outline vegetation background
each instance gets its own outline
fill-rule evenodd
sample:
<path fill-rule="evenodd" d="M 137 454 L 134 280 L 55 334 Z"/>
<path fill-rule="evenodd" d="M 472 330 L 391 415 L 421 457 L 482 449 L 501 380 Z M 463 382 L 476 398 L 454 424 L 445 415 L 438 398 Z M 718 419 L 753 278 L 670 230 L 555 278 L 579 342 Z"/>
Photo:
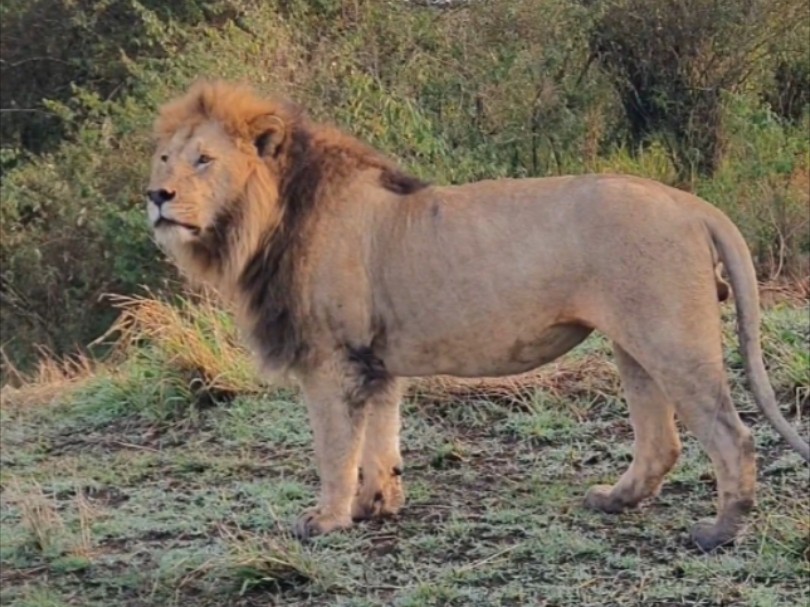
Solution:
<path fill-rule="evenodd" d="M 409 170 L 437 183 L 455 183 L 490 177 L 611 171 L 642 174 L 695 192 L 725 210 L 742 229 L 754 253 L 762 279 L 806 280 L 808 275 L 810 182 L 810 10 L 805 0 L 503 0 L 499 1 L 295 0 L 6 0 L 0 9 L 1 126 L 0 326 L 4 356 L 18 365 L 31 365 L 39 346 L 60 354 L 84 347 L 108 327 L 116 313 L 105 293 L 131 294 L 162 289 L 176 278 L 150 240 L 142 205 L 151 149 L 149 131 L 156 107 L 200 75 L 244 79 L 269 92 L 286 93 L 308 107 L 317 118 L 336 122 L 402 161 Z"/>
<path fill-rule="evenodd" d="M 413 173 L 440 184 L 485 178 L 607 171 L 640 174 L 695 192 L 726 211 L 745 234 L 763 282 L 765 357 L 782 411 L 810 436 L 810 4 L 802 0 L 6 0 L 0 6 L 0 173 L 0 603 L 17 607 L 246 607 L 274 605 L 373 606 L 699 606 L 792 607 L 810 602 L 810 508 L 806 466 L 761 418 L 746 389 L 731 303 L 723 306 L 728 371 L 736 404 L 756 436 L 760 482 L 759 507 L 738 543 L 710 555 L 699 554 L 687 537 L 691 523 L 714 512 L 715 484 L 711 465 L 694 439 L 684 434 L 684 453 L 659 496 L 637 511 L 614 517 L 586 511 L 580 504 L 587 485 L 614 481 L 632 458 L 632 434 L 608 342 L 595 336 L 564 358 L 530 375 L 471 383 L 443 378 L 415 381 L 404 403 L 403 449 L 408 503 L 396 520 L 371 522 L 302 546 L 287 531 L 294 517 L 313 502 L 317 488 L 308 423 L 294 391 L 262 384 L 227 314 L 203 294 L 186 292 L 150 238 L 143 197 L 151 152 L 150 129 L 157 107 L 200 76 L 247 80 L 268 93 L 284 93 L 397 158 Z"/>

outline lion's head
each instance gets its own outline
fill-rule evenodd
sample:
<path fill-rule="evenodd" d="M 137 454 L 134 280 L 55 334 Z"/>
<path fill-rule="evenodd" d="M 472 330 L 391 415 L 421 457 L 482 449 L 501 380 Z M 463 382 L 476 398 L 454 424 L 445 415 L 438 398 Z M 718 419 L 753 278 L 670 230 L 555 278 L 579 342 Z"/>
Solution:
<path fill-rule="evenodd" d="M 278 197 L 285 155 L 288 150 L 296 124 L 303 119 L 299 110 L 291 104 L 258 99 L 248 88 L 220 82 L 197 82 L 186 94 L 163 107 L 155 125 L 156 146 L 147 194 L 148 215 L 158 243 L 191 275 L 205 274 L 214 269 L 225 271 L 224 263 L 234 263 L 237 250 L 245 250 L 256 244 L 260 229 L 266 230 L 279 220 Z"/>

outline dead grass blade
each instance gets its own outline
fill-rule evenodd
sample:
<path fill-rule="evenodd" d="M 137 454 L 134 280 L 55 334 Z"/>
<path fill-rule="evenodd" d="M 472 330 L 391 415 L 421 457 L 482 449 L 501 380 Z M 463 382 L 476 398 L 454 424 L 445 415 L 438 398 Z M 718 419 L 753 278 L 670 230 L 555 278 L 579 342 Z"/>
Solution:
<path fill-rule="evenodd" d="M 83 354 L 58 359 L 53 353 L 46 349 L 40 347 L 40 357 L 34 370 L 27 375 L 14 368 L 14 379 L 0 389 L 0 407 L 29 407 L 48 404 L 62 400 L 84 385 L 97 371 L 100 366 Z"/>
<path fill-rule="evenodd" d="M 60 550 L 64 541 L 65 525 L 53 501 L 46 496 L 38 483 L 33 482 L 24 490 L 16 476 L 12 478 L 9 485 L 11 493 L 10 499 L 19 508 L 22 526 L 30 535 L 37 550 L 43 553 L 50 553 Z"/>
<path fill-rule="evenodd" d="M 784 304 L 792 306 L 802 306 L 810 302 L 810 275 L 790 281 L 785 280 L 768 282 L 759 284 L 759 291 L 761 303 L 763 307 L 767 308 L 777 305 Z"/>
<path fill-rule="evenodd" d="M 70 551 L 73 555 L 85 558 L 90 559 L 96 554 L 95 544 L 92 535 L 92 524 L 98 516 L 98 512 L 89 501 L 83 491 L 78 491 L 74 499 L 74 503 L 78 512 L 79 522 L 79 532 Z"/>
<path fill-rule="evenodd" d="M 525 406 L 528 398 L 538 391 L 545 391 L 556 397 L 564 397 L 568 400 L 586 399 L 591 401 L 595 396 L 619 393 L 619 378 L 614 365 L 603 356 L 586 355 L 545 366 L 531 372 L 508 377 L 471 379 L 440 376 L 418 379 L 410 387 L 410 394 L 420 400 L 438 404 L 444 404 L 472 399 L 488 400 L 510 406 Z"/>
<path fill-rule="evenodd" d="M 194 387 L 214 393 L 229 395 L 259 392 L 262 387 L 248 351 L 240 345 L 236 329 L 228 316 L 211 295 L 182 299 L 178 306 L 154 297 L 113 296 L 109 297 L 121 312 L 113 326 L 94 343 L 113 341 L 113 356 L 124 360 L 134 349 L 147 345 L 156 348 L 169 365 L 185 372 L 192 371 L 199 379 L 200 385 Z"/>

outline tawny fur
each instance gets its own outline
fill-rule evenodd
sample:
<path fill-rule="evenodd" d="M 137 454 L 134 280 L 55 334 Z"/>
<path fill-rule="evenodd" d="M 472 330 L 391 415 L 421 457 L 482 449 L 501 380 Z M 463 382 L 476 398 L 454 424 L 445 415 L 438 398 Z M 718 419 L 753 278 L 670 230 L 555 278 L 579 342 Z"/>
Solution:
<path fill-rule="evenodd" d="M 705 550 L 733 539 L 754 502 L 755 467 L 752 437 L 732 406 L 723 363 L 718 302 L 729 294 L 716 269 L 721 261 L 728 273 L 738 309 L 741 345 L 756 401 L 781 434 L 807 459 L 808 447 L 780 414 L 762 360 L 756 285 L 751 257 L 739 232 L 720 211 L 690 194 L 641 178 L 605 175 L 490 181 L 451 187 L 429 186 L 407 175 L 373 149 L 334 128 L 312 123 L 301 109 L 286 101 L 265 101 L 245 87 L 203 81 L 163 108 L 155 128 L 157 142 L 149 191 L 167 195 L 161 207 L 148 203 L 158 242 L 191 278 L 213 284 L 233 306 L 239 322 L 268 370 L 289 371 L 300 383 L 314 432 L 315 453 L 322 484 L 318 506 L 301 517 L 296 530 L 306 536 L 349 526 L 353 519 L 396 513 L 404 501 L 399 436 L 400 378 L 425 375 L 500 376 L 529 370 L 556 358 L 597 330 L 612 338 L 636 436 L 634 462 L 614 486 L 594 486 L 585 497 L 588 506 L 616 513 L 656 494 L 680 452 L 675 415 L 695 433 L 715 465 L 720 496 L 718 519 L 697 524 L 692 535 Z"/>

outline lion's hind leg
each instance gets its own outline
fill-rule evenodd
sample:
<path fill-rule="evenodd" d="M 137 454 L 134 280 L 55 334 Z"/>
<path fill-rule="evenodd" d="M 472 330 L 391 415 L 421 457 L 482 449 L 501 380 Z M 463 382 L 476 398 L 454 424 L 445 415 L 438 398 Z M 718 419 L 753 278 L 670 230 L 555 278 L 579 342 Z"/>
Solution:
<path fill-rule="evenodd" d="M 404 491 L 402 485 L 402 462 L 399 443 L 400 421 L 400 404 L 402 393 L 402 385 L 398 380 L 391 379 L 384 388 L 379 389 L 367 402 L 367 424 L 360 466 L 360 484 L 352 505 L 352 516 L 354 520 L 361 520 L 392 515 L 398 512 L 404 502 Z"/>
<path fill-rule="evenodd" d="M 756 465 L 753 439 L 750 430 L 743 424 L 734 408 L 723 363 L 719 318 L 706 314 L 706 323 L 685 324 L 671 323 L 668 332 L 658 332 L 658 340 L 637 338 L 629 340 L 634 358 L 672 404 L 678 417 L 696 437 L 710 457 L 715 471 L 719 496 L 717 519 L 698 522 L 691 530 L 692 539 L 703 550 L 708 551 L 733 540 L 743 526 L 745 514 L 752 509 L 755 499 Z M 674 463 L 671 418 L 666 417 L 667 430 L 654 432 L 651 419 L 643 425 L 648 435 L 644 443 L 661 443 L 651 448 L 653 453 L 657 452 L 662 469 Z M 634 373 L 627 374 L 627 355 L 617 356 L 625 383 L 632 385 Z M 624 478 L 616 486 L 629 487 L 634 477 L 628 476 L 627 485 L 622 485 Z M 635 417 L 634 426 L 638 448 L 639 435 Z M 634 398 L 630 397 L 632 416 Z M 658 409 L 648 407 L 647 414 Z M 645 335 L 655 335 L 651 329 Z"/>
<path fill-rule="evenodd" d="M 692 539 L 705 552 L 732 541 L 742 528 L 745 516 L 755 505 L 756 466 L 754 442 L 751 432 L 742 422 L 733 404 L 721 360 L 694 366 L 690 374 L 681 377 L 673 376 L 670 381 L 664 383 L 665 388 L 673 397 L 679 417 L 697 438 L 710 457 L 715 470 L 719 500 L 717 518 L 698 522 L 691 530 Z"/>
<path fill-rule="evenodd" d="M 632 463 L 615 485 L 598 485 L 591 487 L 586 496 L 585 503 L 590 508 L 610 513 L 616 513 L 635 506 L 640 502 L 657 494 L 665 476 L 674 465 L 679 457 L 681 446 L 674 418 L 675 408 L 656 383 L 637 361 L 624 351 L 618 344 L 614 344 L 615 357 L 620 373 L 634 432 L 634 453 Z"/>

